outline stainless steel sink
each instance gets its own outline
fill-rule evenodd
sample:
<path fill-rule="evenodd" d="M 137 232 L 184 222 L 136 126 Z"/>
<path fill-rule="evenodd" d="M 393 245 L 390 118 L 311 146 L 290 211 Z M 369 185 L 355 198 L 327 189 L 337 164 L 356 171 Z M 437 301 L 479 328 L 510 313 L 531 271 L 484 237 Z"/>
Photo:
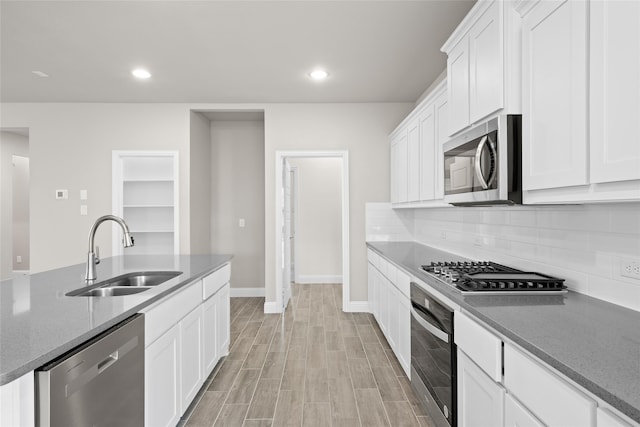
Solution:
<path fill-rule="evenodd" d="M 122 275 L 91 285 L 72 291 L 66 294 L 68 296 L 94 296 L 98 297 L 113 296 L 121 296 L 135 294 L 146 291 L 151 287 L 159 285 L 183 273 L 176 271 L 152 271 L 150 272 L 135 272 Z"/>
<path fill-rule="evenodd" d="M 122 287 L 124 288 L 110 287 L 105 287 L 101 288 L 97 288 L 86 291 L 74 296 L 87 296 L 96 297 L 117 296 L 121 296 L 135 294 L 149 290 L 150 288 L 146 287 L 130 288 Z"/>
<path fill-rule="evenodd" d="M 156 286 L 172 278 L 182 274 L 182 272 L 172 271 L 160 271 L 156 272 L 139 272 L 131 273 L 115 277 L 103 282 L 96 287 L 137 287 L 141 286 L 145 287 L 152 286 Z"/>

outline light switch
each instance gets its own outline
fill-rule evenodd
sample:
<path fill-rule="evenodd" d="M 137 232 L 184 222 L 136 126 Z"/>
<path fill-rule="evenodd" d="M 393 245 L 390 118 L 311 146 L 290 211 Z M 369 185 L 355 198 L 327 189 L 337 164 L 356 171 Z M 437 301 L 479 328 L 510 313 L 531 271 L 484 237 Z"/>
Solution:
<path fill-rule="evenodd" d="M 239 227 L 245 227 L 245 220 L 244 218 L 240 218 L 239 221 Z"/>
<path fill-rule="evenodd" d="M 80 208 L 80 215 L 82 216 L 86 216 L 88 214 L 87 211 L 87 205 L 81 205 Z"/>
<path fill-rule="evenodd" d="M 87 190 L 80 190 L 80 200 L 87 200 Z"/>

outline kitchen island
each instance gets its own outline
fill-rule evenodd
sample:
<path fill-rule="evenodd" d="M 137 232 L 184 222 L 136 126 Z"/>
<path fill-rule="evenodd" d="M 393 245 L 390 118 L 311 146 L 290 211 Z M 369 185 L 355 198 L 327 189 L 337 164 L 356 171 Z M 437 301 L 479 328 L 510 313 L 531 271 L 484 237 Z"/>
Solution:
<path fill-rule="evenodd" d="M 96 297 L 66 296 L 67 293 L 85 286 L 85 263 L 16 278 L 0 282 L 0 386 L 6 386 L 46 363 L 62 355 L 134 314 L 146 310 L 155 303 L 180 290 L 187 288 L 231 261 L 232 255 L 125 255 L 103 259 L 99 265 L 97 282 L 128 273 L 143 271 L 179 271 L 179 275 L 147 290 L 136 294 L 112 297 Z"/>
<path fill-rule="evenodd" d="M 470 315 L 498 336 L 504 343 L 522 349 L 601 401 L 624 414 L 637 423 L 640 421 L 640 313 L 571 291 L 563 295 L 480 295 L 464 296 L 451 286 L 425 273 L 420 267 L 433 261 L 466 261 L 465 258 L 413 242 L 368 242 L 368 248 L 411 276 L 413 281 L 428 288 L 453 308 Z"/>

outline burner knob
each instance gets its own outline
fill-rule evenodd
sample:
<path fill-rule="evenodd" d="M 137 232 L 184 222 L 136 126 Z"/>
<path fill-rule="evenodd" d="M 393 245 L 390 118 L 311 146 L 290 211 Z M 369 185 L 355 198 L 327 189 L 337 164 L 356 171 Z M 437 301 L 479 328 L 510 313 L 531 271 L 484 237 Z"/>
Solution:
<path fill-rule="evenodd" d="M 450 277 L 451 281 L 455 282 L 459 280 L 460 276 L 460 273 L 454 271 L 450 273 Z"/>

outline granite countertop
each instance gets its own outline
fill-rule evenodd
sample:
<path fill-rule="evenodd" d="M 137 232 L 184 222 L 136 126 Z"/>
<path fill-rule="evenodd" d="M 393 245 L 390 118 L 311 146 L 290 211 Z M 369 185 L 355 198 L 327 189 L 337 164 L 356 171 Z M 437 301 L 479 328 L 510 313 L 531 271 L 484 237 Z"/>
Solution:
<path fill-rule="evenodd" d="M 97 268 L 99 282 L 123 274 L 136 271 L 180 271 L 182 274 L 148 290 L 137 294 L 115 297 L 68 297 L 66 293 L 84 286 L 85 263 L 8 280 L 0 281 L 0 386 L 8 383 L 61 355 L 139 311 L 152 303 L 208 274 L 231 260 L 231 255 L 126 255 L 102 259 Z"/>
<path fill-rule="evenodd" d="M 626 308 L 573 292 L 555 296 L 517 296 L 464 296 L 448 285 L 428 275 L 420 269 L 421 265 L 434 261 L 464 260 L 465 258 L 412 242 L 368 242 L 369 247 L 396 265 L 420 280 L 489 326 L 510 341 L 520 346 L 635 421 L 640 423 L 640 313 Z"/>

